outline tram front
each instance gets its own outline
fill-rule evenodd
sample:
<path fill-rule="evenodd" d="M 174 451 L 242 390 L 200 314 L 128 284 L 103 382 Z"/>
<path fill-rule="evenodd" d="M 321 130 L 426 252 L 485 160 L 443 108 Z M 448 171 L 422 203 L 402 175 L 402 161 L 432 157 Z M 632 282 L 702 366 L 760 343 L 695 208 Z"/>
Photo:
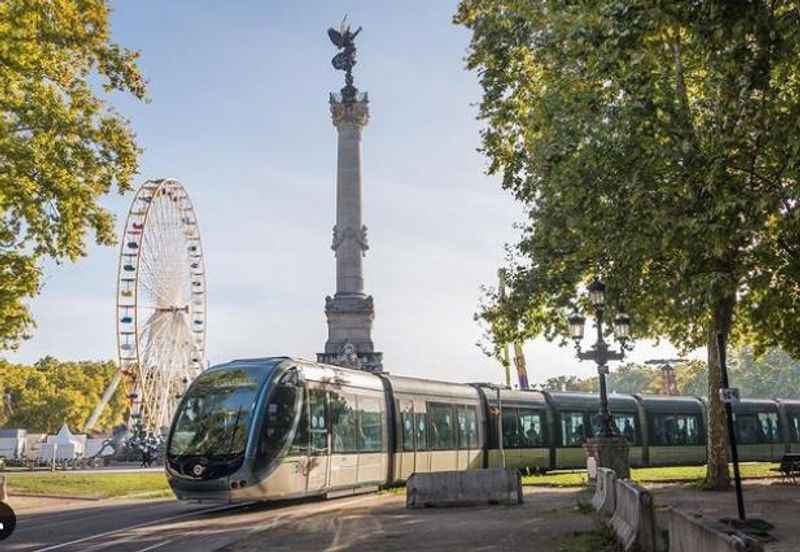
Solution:
<path fill-rule="evenodd" d="M 285 357 L 231 362 L 211 368 L 200 375 L 189 387 L 175 415 L 167 442 L 166 468 L 169 482 L 177 498 L 181 500 L 219 501 L 231 502 L 269 498 L 262 482 L 277 466 L 298 423 L 303 395 L 301 378 L 297 369 Z"/>

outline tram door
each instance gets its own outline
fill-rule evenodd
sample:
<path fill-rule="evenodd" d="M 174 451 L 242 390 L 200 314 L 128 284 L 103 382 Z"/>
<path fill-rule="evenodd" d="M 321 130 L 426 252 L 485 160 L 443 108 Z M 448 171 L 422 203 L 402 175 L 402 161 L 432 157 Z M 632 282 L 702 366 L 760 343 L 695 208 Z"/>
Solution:
<path fill-rule="evenodd" d="M 330 419 L 327 392 L 321 389 L 309 389 L 309 421 L 310 443 L 307 472 L 307 488 L 308 492 L 321 490 L 328 485 L 328 478 L 330 451 Z"/>
<path fill-rule="evenodd" d="M 415 448 L 416 452 L 415 459 L 415 472 L 426 473 L 431 471 L 431 457 L 429 435 L 428 429 L 429 425 L 427 410 L 427 406 L 425 401 L 415 401 L 414 406 L 415 432 Z"/>
<path fill-rule="evenodd" d="M 400 400 L 398 411 L 400 412 L 401 424 L 401 445 L 397 459 L 399 479 L 406 480 L 415 472 L 415 441 L 414 437 L 415 423 L 413 401 L 407 400 Z"/>

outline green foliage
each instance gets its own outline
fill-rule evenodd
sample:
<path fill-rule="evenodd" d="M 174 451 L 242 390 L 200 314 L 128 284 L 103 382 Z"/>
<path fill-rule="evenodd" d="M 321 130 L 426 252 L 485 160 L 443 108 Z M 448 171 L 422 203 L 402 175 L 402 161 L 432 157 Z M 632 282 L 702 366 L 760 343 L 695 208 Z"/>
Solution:
<path fill-rule="evenodd" d="M 681 4 L 651 0 L 599 0 L 592 2 L 505 0 L 461 0 L 455 20 L 473 32 L 466 65 L 478 72 L 483 92 L 479 117 L 484 120 L 483 149 L 490 161 L 489 172 L 502 175 L 502 186 L 527 207 L 528 217 L 510 263 L 508 301 L 490 293 L 482 310 L 497 357 L 504 343 L 541 335 L 554 339 L 566 333 L 566 315 L 574 308 L 576 288 L 599 276 L 607 284 L 611 315 L 624 307 L 633 316 L 635 336 L 666 337 L 682 349 L 709 346 L 709 389 L 717 390 L 720 378 L 716 333 L 762 350 L 776 345 L 800 357 L 800 255 L 800 133 L 800 5 L 789 0 L 738 2 L 719 0 Z M 725 487 L 726 446 L 723 411 L 717 393 L 709 392 L 710 479 Z"/>
<path fill-rule="evenodd" d="M 733 351 L 729 364 L 729 377 L 732 386 L 738 388 L 743 398 L 757 398 L 772 399 L 779 398 L 800 400 L 800 363 L 780 349 L 771 349 L 760 356 L 755 356 L 751 347 L 744 347 Z M 661 369 L 650 366 L 630 363 L 611 371 L 607 378 L 608 392 L 635 394 L 666 394 L 666 387 Z M 674 373 L 678 395 L 706 397 L 708 389 L 708 367 L 704 361 L 690 360 L 675 366 Z M 581 379 L 571 375 L 548 379 L 542 387 L 547 390 L 566 391 L 599 392 L 597 377 Z"/>
<path fill-rule="evenodd" d="M 129 189 L 137 167 L 138 149 L 127 121 L 113 111 L 96 89 L 98 81 L 106 92 L 123 91 L 144 99 L 145 84 L 134 61 L 139 55 L 110 42 L 107 0 L 7 0 L 0 3 L 0 177 L 0 350 L 14 348 L 34 323 L 24 301 L 40 292 L 40 263 L 43 258 L 74 261 L 86 254 L 87 234 L 92 231 L 98 244 L 113 244 L 113 216 L 97 202 L 115 186 L 121 193 Z"/>
<path fill-rule="evenodd" d="M 547 379 L 541 387 L 545 390 L 552 391 L 564 391 L 587 392 L 595 392 L 597 388 L 596 383 L 596 378 L 580 379 L 575 376 L 560 376 Z"/>
<path fill-rule="evenodd" d="M 743 397 L 800 399 L 800 361 L 794 359 L 782 350 L 772 349 L 756 358 L 751 348 L 743 348 L 735 352 L 731 359 L 732 369 L 731 381 L 733 386 L 739 388 Z"/>
<path fill-rule="evenodd" d="M 564 315 L 579 284 L 596 275 L 604 277 L 614 306 L 624 299 L 639 335 L 664 336 L 686 348 L 705 345 L 713 316 L 725 302 L 734 302 L 736 335 L 758 338 L 759 344 L 782 344 L 789 352 L 800 353 L 800 326 L 786 322 L 800 316 L 800 185 L 800 138 L 795 129 L 800 110 L 800 10 L 787 1 L 742 3 L 706 2 L 673 10 L 670 4 L 651 0 L 575 3 L 559 1 L 463 0 L 455 20 L 473 30 L 467 67 L 478 70 L 484 93 L 479 116 L 488 124 L 483 133 L 483 149 L 491 161 L 490 172 L 502 174 L 504 187 L 528 207 L 529 219 L 517 248 L 508 305 L 490 304 L 484 315 L 505 343 L 513 333 L 554 337 L 564 333 Z"/>
<path fill-rule="evenodd" d="M 571 534 L 558 540 L 558 552 L 616 552 L 619 548 L 613 530 L 606 524 L 598 523 L 596 528 L 590 531 L 579 531 Z M 588 513 L 593 510 L 589 504 L 590 511 L 581 511 L 581 513 Z"/>
<path fill-rule="evenodd" d="M 98 403 L 103 392 L 117 370 L 114 362 L 62 362 L 46 356 L 33 366 L 19 365 L 0 360 L 0 388 L 5 398 L 0 405 L 0 427 L 24 428 L 31 432 L 55 432 L 66 422 L 72 431 L 80 431 Z M 122 381 L 96 425 L 96 429 L 110 429 L 126 420 L 128 406 L 126 385 Z"/>

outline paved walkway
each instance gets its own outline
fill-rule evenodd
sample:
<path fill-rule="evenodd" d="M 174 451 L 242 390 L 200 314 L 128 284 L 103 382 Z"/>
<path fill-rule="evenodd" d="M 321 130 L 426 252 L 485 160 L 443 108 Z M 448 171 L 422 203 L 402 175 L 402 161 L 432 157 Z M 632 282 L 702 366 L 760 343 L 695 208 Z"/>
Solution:
<path fill-rule="evenodd" d="M 312 515 L 287 519 L 283 523 L 222 549 L 226 552 L 339 551 L 440 551 L 445 550 L 470 551 L 496 551 L 529 550 L 540 552 L 559 551 L 562 543 L 576 532 L 592 530 L 595 526 L 594 515 L 582 513 L 577 504 L 589 501 L 590 495 L 586 491 L 578 489 L 542 489 L 526 488 L 525 503 L 520 506 L 495 506 L 406 510 L 405 495 L 383 495 L 362 503 L 351 503 L 340 508 Z"/>
<path fill-rule="evenodd" d="M 770 552 L 800 552 L 800 487 L 776 481 L 745 481 L 743 493 L 748 517 L 762 518 L 776 526 L 772 534 L 779 540 L 764 547 Z M 733 491 L 720 492 L 702 491 L 691 485 L 672 486 L 660 485 L 647 486 L 653 493 L 660 527 L 667 527 L 666 506 L 674 506 L 685 511 L 702 513 L 706 517 L 715 520 L 726 517 L 737 518 L 736 496 Z"/>

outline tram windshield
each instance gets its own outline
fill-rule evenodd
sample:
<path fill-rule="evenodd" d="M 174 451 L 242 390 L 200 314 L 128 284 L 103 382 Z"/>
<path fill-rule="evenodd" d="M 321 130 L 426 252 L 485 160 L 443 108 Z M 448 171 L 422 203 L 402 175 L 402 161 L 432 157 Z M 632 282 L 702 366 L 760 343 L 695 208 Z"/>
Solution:
<path fill-rule="evenodd" d="M 240 455 L 244 453 L 258 389 L 266 373 L 260 367 L 235 367 L 207 372 L 200 375 L 194 383 L 180 409 L 170 442 L 168 453 L 172 456 L 230 457 Z"/>

